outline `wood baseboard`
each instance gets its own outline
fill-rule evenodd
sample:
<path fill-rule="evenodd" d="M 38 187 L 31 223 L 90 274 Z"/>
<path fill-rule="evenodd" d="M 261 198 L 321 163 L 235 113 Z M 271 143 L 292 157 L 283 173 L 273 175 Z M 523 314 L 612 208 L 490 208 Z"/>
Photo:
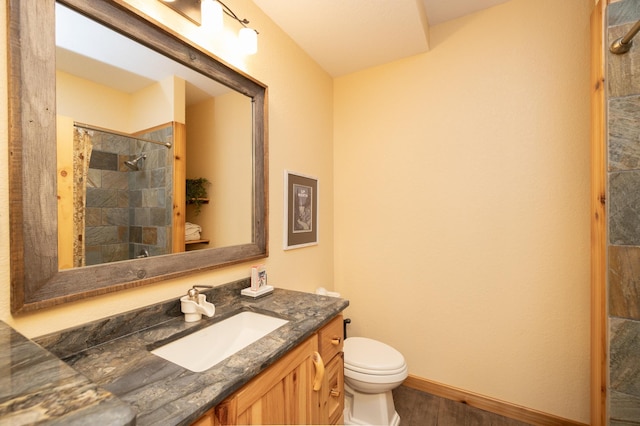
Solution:
<path fill-rule="evenodd" d="M 409 375 L 407 379 L 403 382 L 404 386 L 431 394 L 440 397 L 463 403 L 476 408 L 517 420 L 535 425 L 546 426 L 586 426 L 586 424 L 566 419 L 513 404 L 435 382 L 415 376 Z"/>

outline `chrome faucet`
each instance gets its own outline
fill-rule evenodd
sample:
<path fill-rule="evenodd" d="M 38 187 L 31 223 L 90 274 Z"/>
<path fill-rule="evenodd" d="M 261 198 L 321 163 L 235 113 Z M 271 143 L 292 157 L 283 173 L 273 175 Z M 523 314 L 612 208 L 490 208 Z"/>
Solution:
<path fill-rule="evenodd" d="M 213 286 L 205 285 L 195 285 L 190 289 L 188 290 L 187 295 L 189 299 L 190 300 L 199 303 L 199 292 L 198 288 L 213 288 Z"/>

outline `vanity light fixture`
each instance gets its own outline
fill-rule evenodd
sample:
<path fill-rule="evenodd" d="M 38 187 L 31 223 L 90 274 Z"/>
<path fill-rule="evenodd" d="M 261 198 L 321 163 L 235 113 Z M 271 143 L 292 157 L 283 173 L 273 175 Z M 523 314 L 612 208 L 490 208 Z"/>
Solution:
<path fill-rule="evenodd" d="M 252 55 L 257 53 L 257 31 L 248 27 L 244 27 L 239 30 L 239 38 L 240 44 L 246 54 Z"/>
<path fill-rule="evenodd" d="M 246 25 L 250 23 L 247 19 L 238 17 L 226 4 L 219 0 L 159 0 L 209 31 L 213 33 L 219 32 L 223 27 L 223 13 L 230 17 L 242 25 L 238 35 L 239 42 L 241 47 L 246 54 L 253 54 L 257 53 L 257 39 L 258 31 Z M 200 7 L 197 11 L 193 8 L 200 2 Z"/>
<path fill-rule="evenodd" d="M 224 13 L 242 25 L 242 27 L 239 32 L 239 36 L 240 44 L 246 54 L 253 54 L 257 53 L 257 36 L 258 32 L 255 29 L 248 27 L 249 22 L 246 18 L 241 19 L 225 4 L 219 0 L 209 0 L 222 6 L 222 9 Z"/>
<path fill-rule="evenodd" d="M 201 0 L 201 26 L 211 32 L 216 33 L 222 30 L 223 26 L 223 12 L 222 5 L 215 0 Z"/>

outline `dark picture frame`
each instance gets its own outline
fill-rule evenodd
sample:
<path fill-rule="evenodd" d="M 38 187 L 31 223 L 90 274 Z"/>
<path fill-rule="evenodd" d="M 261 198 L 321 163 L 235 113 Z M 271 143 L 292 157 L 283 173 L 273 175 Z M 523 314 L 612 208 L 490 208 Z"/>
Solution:
<path fill-rule="evenodd" d="M 300 174 L 285 170 L 284 175 L 284 250 L 305 247 L 318 244 L 318 203 L 319 183 L 316 177 Z"/>

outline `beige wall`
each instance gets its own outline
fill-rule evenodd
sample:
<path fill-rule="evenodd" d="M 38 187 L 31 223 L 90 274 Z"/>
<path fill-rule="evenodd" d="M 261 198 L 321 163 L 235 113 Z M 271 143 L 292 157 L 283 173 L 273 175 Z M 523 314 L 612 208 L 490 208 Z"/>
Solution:
<path fill-rule="evenodd" d="M 332 80 L 249 0 L 236 0 L 230 5 L 240 16 L 247 16 L 260 32 L 260 51 L 255 55 L 247 58 L 240 56 L 227 45 L 213 39 L 208 47 L 213 52 L 269 86 L 270 170 L 269 194 L 270 198 L 270 256 L 265 262 L 268 268 L 270 283 L 277 287 L 309 291 L 321 286 L 332 288 L 333 272 L 333 206 L 330 189 L 333 185 L 332 130 Z M 75 303 L 33 314 L 13 318 L 10 313 L 9 294 L 8 180 L 5 166 L 0 171 L 0 203 L 0 318 L 27 336 L 33 337 L 132 309 L 181 296 L 193 283 L 217 285 L 249 276 L 251 263 L 234 266 Z M 287 252 L 282 251 L 282 223 L 283 171 L 286 167 L 317 176 L 327 189 L 323 194 L 320 216 L 322 221 L 321 238 L 322 244 L 315 247 Z M 196 39 L 201 36 L 189 22 L 161 3 L 138 0 L 129 0 L 133 4 L 137 4 L 149 15 L 178 31 Z M 0 164 L 7 164 L 7 117 L 6 56 L 4 52 L 0 57 Z M 5 15 L 6 3 L 0 1 L 0 26 L 6 27 Z M 235 34 L 240 27 L 227 19 L 224 24 Z M 6 31 L 0 31 L 0 46 L 6 46 Z M 225 42 L 232 36 L 225 34 Z"/>
<path fill-rule="evenodd" d="M 336 79 L 334 97 L 335 288 L 350 300 L 351 335 L 366 335 L 389 343 L 405 354 L 411 374 L 541 411 L 584 422 L 589 422 L 589 18 L 592 0 L 513 0 L 498 7 L 431 28 L 431 52 Z"/>
<path fill-rule="evenodd" d="M 58 115 L 72 117 L 74 121 L 95 126 L 127 133 L 133 133 L 173 121 L 185 123 L 185 81 L 178 77 L 171 76 L 158 83 L 154 83 L 134 93 L 130 94 L 113 89 L 103 85 L 59 70 L 56 74 L 57 95 L 56 106 Z"/>
<path fill-rule="evenodd" d="M 215 40 L 209 49 L 269 86 L 270 174 L 270 255 L 266 262 L 272 285 L 311 292 L 318 286 L 334 288 L 350 300 L 351 333 L 382 339 L 405 353 L 412 374 L 556 415 L 588 422 L 589 359 L 588 40 L 590 0 L 518 0 L 433 28 L 431 52 L 333 80 L 247 0 L 237 0 L 232 5 L 237 14 L 249 17 L 260 33 L 258 55 L 243 59 Z M 14 319 L 9 312 L 7 175 L 0 178 L 0 318 L 30 337 L 178 296 L 194 283 L 218 284 L 249 276 L 248 263 L 81 302 Z M 320 245 L 286 252 L 282 251 L 283 169 L 316 176 L 320 179 Z M 189 23 L 158 2 L 128 0 L 178 31 L 198 40 L 201 36 Z M 6 135 L 6 83 L 0 78 L 0 135 Z M 7 164 L 7 136 L 0 136 L 0 162 Z M 5 33 L 0 31 L 0 44 L 4 46 Z"/>
<path fill-rule="evenodd" d="M 185 107 L 186 85 L 185 81 L 179 77 L 173 76 L 169 76 L 157 83 L 152 84 L 132 94 L 132 107 L 130 115 L 130 125 L 132 130 L 127 133 L 133 133 L 155 127 L 159 125 L 172 122 L 185 123 Z"/>
<path fill-rule="evenodd" d="M 128 94 L 59 70 L 56 74 L 56 109 L 57 115 L 71 117 L 74 121 L 129 133 L 131 126 L 130 121 L 132 97 Z M 86 107 L 92 105 L 91 109 Z"/>

